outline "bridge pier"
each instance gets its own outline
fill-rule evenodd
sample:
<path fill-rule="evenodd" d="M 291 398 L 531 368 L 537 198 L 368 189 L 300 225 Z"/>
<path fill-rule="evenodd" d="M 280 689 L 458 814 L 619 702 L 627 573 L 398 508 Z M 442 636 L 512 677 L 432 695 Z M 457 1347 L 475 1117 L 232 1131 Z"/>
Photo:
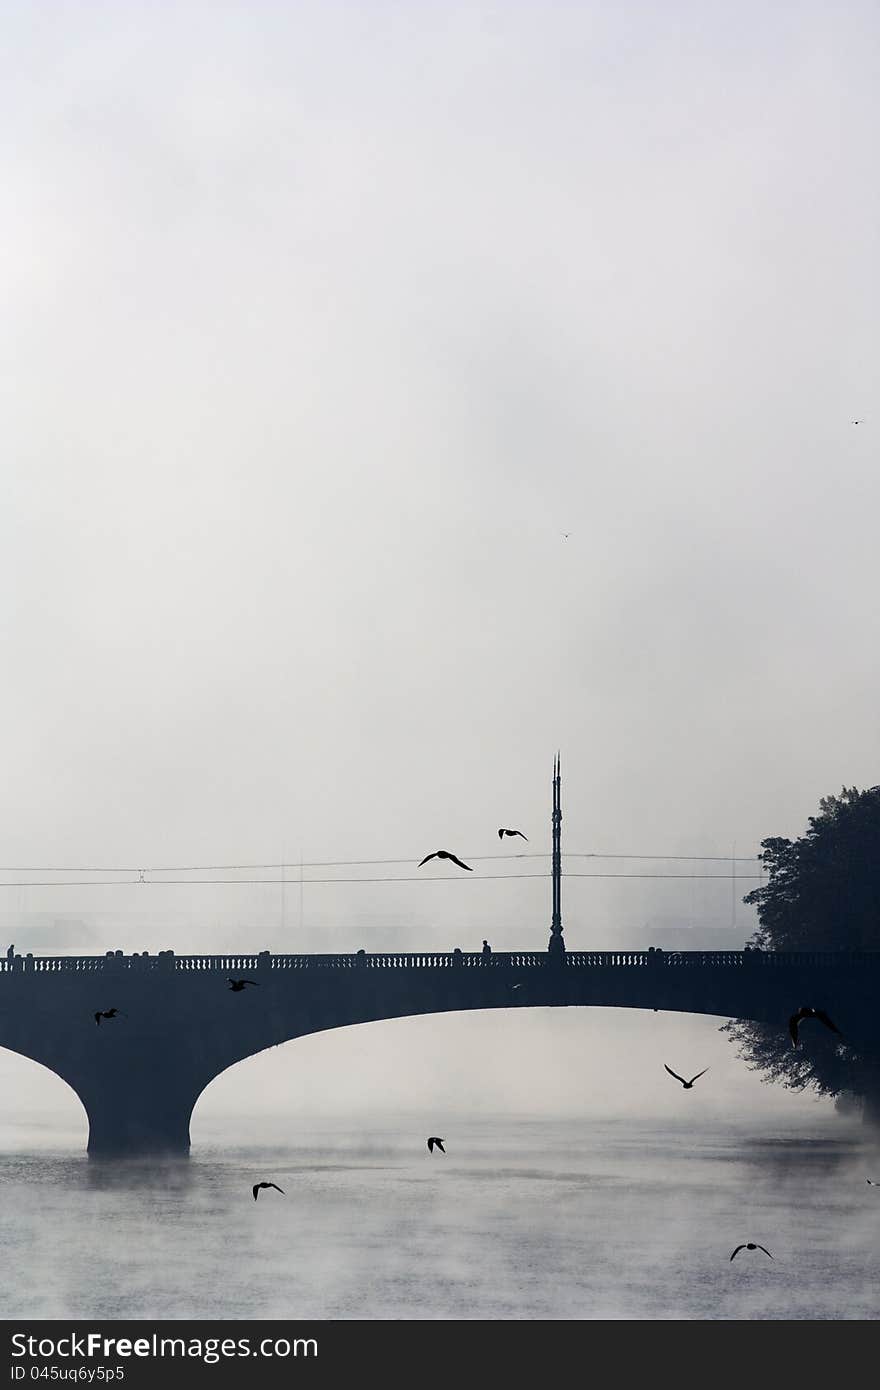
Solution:
<path fill-rule="evenodd" d="M 112 1111 L 103 1107 L 88 1112 L 89 1126 L 88 1155 L 93 1158 L 117 1158 L 129 1156 L 165 1156 L 188 1157 L 190 1150 L 189 1122 L 192 1111 L 191 1105 L 188 1110 L 167 1110 L 162 1113 L 145 1113 L 142 1109 L 116 1110 Z"/>
<path fill-rule="evenodd" d="M 114 1069 L 109 1076 L 106 1069 L 87 1078 L 64 1077 L 76 1092 L 85 1108 L 89 1124 L 88 1152 L 91 1157 L 114 1157 L 160 1155 L 187 1157 L 190 1150 L 190 1121 L 193 1110 L 204 1083 L 195 1080 L 184 1065 L 179 1074 L 171 1074 L 164 1069 L 128 1068 L 122 1076 Z"/>

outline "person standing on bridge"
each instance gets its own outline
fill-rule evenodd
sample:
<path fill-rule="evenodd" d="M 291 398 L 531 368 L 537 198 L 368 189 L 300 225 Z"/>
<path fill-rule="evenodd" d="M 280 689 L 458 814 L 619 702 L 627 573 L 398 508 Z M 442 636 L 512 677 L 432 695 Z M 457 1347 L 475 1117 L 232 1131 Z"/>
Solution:
<path fill-rule="evenodd" d="M 482 963 L 485 965 L 489 965 L 492 952 L 489 944 L 484 938 L 482 948 Z"/>
<path fill-rule="evenodd" d="M 11 961 L 14 959 L 15 953 L 15 948 L 14 943 L 9 946 L 6 954 L 8 959 Z"/>

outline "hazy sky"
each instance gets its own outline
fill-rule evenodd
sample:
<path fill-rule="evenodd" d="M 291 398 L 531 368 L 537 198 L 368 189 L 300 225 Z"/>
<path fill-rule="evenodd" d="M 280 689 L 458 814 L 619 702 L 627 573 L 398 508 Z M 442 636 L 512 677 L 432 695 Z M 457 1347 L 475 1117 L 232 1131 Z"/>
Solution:
<path fill-rule="evenodd" d="M 800 834 L 823 793 L 880 782 L 877 643 L 878 361 L 877 7 L 868 3 L 473 3 L 29 4 L 8 2 L 0 61 L 2 496 L 0 544 L 5 751 L 0 833 L 3 866 L 118 866 L 398 858 L 404 875 L 431 849 L 492 855 L 499 824 L 522 827 L 536 853 L 548 849 L 551 757 L 563 749 L 568 851 L 751 854 L 766 834 Z M 265 888 L 0 889 L 5 930 L 26 934 L 29 913 L 81 918 L 87 948 L 414 946 L 545 945 L 550 885 L 477 880 L 491 860 L 457 882 L 307 887 L 302 932 L 298 889 Z M 564 889 L 569 946 L 599 929 L 619 935 L 659 914 L 727 920 L 731 884 L 579 879 Z"/>

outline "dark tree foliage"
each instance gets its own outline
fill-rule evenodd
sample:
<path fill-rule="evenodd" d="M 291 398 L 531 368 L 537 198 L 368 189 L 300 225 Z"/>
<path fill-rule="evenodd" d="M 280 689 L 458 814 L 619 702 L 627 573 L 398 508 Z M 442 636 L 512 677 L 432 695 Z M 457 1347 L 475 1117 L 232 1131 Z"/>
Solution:
<path fill-rule="evenodd" d="M 757 906 L 760 924 L 750 944 L 769 950 L 880 950 L 880 785 L 864 791 L 843 787 L 839 795 L 821 799 L 819 816 L 811 817 L 806 835 L 796 840 L 775 837 L 763 841 L 761 859 L 769 872 L 768 883 L 746 895 L 743 902 Z M 809 1048 L 792 1049 L 787 1035 L 774 1026 L 735 1020 L 722 1029 L 740 1046 L 740 1055 L 752 1069 L 762 1070 L 767 1081 L 778 1081 L 792 1089 L 812 1088 L 825 1095 L 854 1094 L 868 1099 L 872 1110 L 876 1107 L 880 1077 L 877 1055 L 865 1055 L 822 1028 L 811 1031 Z"/>
<path fill-rule="evenodd" d="M 762 841 L 761 859 L 769 872 L 769 883 L 749 893 L 742 901 L 757 906 L 760 924 L 752 944 L 779 951 L 812 949 L 857 951 L 880 949 L 880 785 L 864 792 L 844 787 L 839 796 L 822 798 L 819 815 L 810 818 L 807 834 L 795 841 L 776 837 Z"/>

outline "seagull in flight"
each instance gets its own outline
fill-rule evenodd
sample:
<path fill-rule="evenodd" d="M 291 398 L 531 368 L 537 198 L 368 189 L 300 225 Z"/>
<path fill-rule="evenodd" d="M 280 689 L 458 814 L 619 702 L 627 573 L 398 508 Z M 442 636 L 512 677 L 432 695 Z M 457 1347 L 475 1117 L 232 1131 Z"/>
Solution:
<path fill-rule="evenodd" d="M 866 1184 L 873 1186 L 880 1186 L 880 1183 L 874 1181 L 869 1178 L 866 1178 Z"/>
<path fill-rule="evenodd" d="M 284 1195 L 283 1190 L 277 1184 L 270 1182 L 263 1181 L 254 1185 L 252 1189 L 254 1200 L 257 1202 L 259 1190 L 264 1189 L 273 1188 Z"/>
<path fill-rule="evenodd" d="M 742 1249 L 752 1251 L 758 1249 L 762 1250 L 769 1258 L 773 1259 L 771 1253 L 762 1245 L 750 1242 L 739 1245 L 729 1257 L 731 1262 Z"/>
<path fill-rule="evenodd" d="M 102 1018 L 110 1020 L 114 1019 L 121 1012 L 115 1007 L 108 1010 L 95 1012 L 94 1016 L 96 1024 L 96 1026 L 99 1026 Z"/>
<path fill-rule="evenodd" d="M 499 828 L 498 833 L 499 839 L 502 839 L 506 836 L 510 837 L 519 836 L 528 842 L 528 837 L 518 830 L 503 828 Z"/>
<path fill-rule="evenodd" d="M 247 979 L 235 980 L 227 976 L 229 989 L 234 992 L 240 992 L 248 985 L 259 987 L 259 982 L 251 981 Z"/>
<path fill-rule="evenodd" d="M 843 1035 L 824 1010 L 802 1005 L 797 1012 L 789 1018 L 789 1030 L 792 1041 L 792 1046 L 796 1048 L 798 1044 L 798 1032 L 800 1021 L 814 1017 L 832 1031 L 842 1037 Z"/>
<path fill-rule="evenodd" d="M 664 1065 L 665 1070 L 676 1079 L 680 1081 L 684 1089 L 691 1089 L 696 1081 L 710 1069 L 708 1067 L 696 1075 L 689 1081 L 680 1076 L 665 1064 Z"/>
<path fill-rule="evenodd" d="M 435 1136 L 432 1136 L 427 1139 L 427 1146 L 429 1151 L 432 1155 L 435 1146 L 438 1147 L 441 1152 L 445 1154 L 444 1141 L 443 1139 Z"/>
<path fill-rule="evenodd" d="M 434 858 L 449 860 L 465 870 L 472 871 L 471 867 L 464 863 L 452 853 L 441 850 L 428 855 L 420 863 L 418 867 L 421 867 L 430 860 Z"/>

